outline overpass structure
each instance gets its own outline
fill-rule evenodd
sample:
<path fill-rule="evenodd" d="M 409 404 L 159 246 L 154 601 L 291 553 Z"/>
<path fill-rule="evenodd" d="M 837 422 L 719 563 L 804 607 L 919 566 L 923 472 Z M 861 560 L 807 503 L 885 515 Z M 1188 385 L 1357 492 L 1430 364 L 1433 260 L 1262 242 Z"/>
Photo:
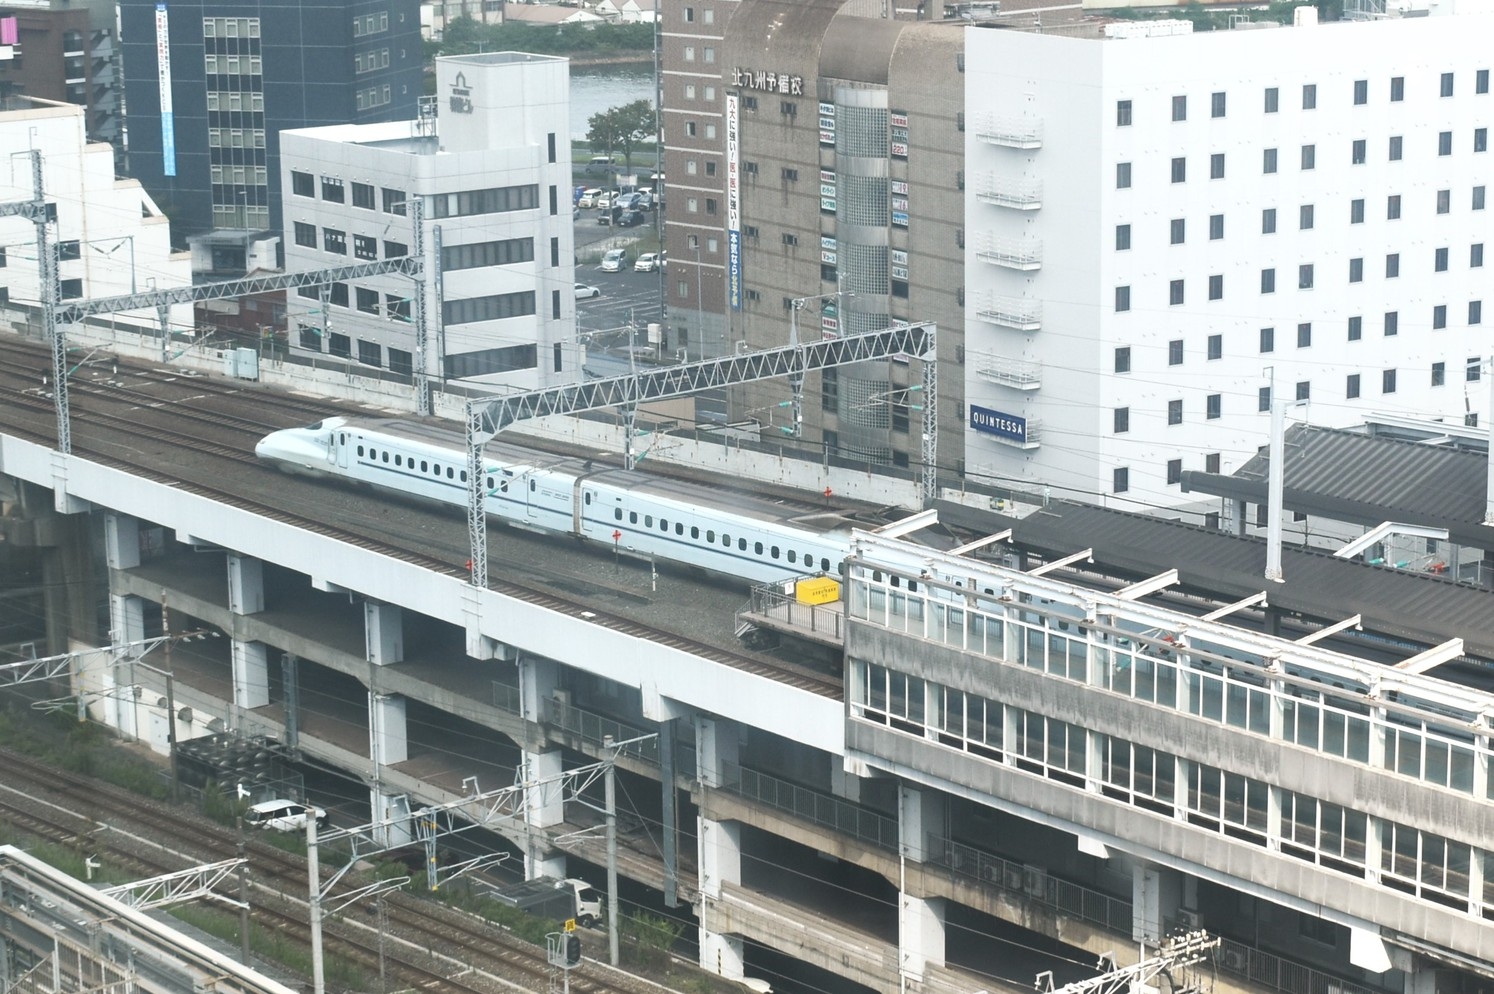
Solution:
<path fill-rule="evenodd" d="M 81 665 L 68 675 L 78 692 L 98 690 L 93 716 L 155 747 L 217 727 L 296 740 L 304 756 L 364 780 L 375 817 L 469 797 L 471 785 L 545 779 L 617 742 L 657 732 L 616 759 L 639 831 L 620 858 L 623 875 L 688 904 L 699 930 L 701 965 L 731 977 L 786 958 L 880 993 L 962 994 L 1031 978 L 1027 954 L 1039 945 L 1127 963 L 1177 930 L 1221 933 L 1215 990 L 1411 994 L 1486 983 L 1494 957 L 1494 779 L 1489 774 L 1494 695 L 1445 680 L 1420 649 L 1407 667 L 1237 625 L 1226 609 L 1200 616 L 1156 600 L 1175 573 L 1103 591 L 1053 567 L 1025 563 L 978 537 L 950 553 L 888 535 L 860 533 L 840 602 L 810 611 L 790 596 L 767 597 L 758 613 L 787 641 L 771 659 L 729 642 L 745 596 L 671 574 L 652 592 L 618 566 L 599 599 L 622 599 L 624 610 L 473 586 L 463 571 L 391 555 L 378 537 L 411 513 L 397 505 L 370 510 L 354 543 L 286 515 L 269 517 L 175 484 L 160 463 L 131 472 L 0 433 L 0 464 L 14 483 L 56 493 L 55 512 L 89 520 L 72 541 L 98 544 L 114 642 L 154 637 L 162 596 L 181 625 L 217 627 L 229 637 L 174 654 L 176 711 L 161 713 L 154 673 Z M 574 876 L 604 862 L 593 819 L 559 793 L 529 792 L 515 833 L 531 875 Z M 613 610 L 676 620 L 701 640 L 720 627 L 729 637 L 709 644 L 614 622 Z M 271 471 L 242 470 L 233 488 L 272 500 L 296 485 Z M 492 551 L 507 573 L 533 568 L 519 555 L 565 557 L 574 552 L 554 542 Z M 453 521 L 454 549 L 465 549 L 465 530 Z"/>

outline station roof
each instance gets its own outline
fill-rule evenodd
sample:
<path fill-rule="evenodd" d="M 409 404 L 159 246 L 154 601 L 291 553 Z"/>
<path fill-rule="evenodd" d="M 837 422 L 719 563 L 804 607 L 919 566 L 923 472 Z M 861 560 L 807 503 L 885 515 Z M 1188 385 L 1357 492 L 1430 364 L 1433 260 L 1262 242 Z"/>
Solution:
<path fill-rule="evenodd" d="M 1283 504 L 1288 510 L 1368 526 L 1387 521 L 1446 528 L 1453 543 L 1494 550 L 1494 529 L 1483 524 L 1488 461 L 1484 453 L 1351 431 L 1305 426 L 1288 428 L 1285 440 Z M 1266 501 L 1269 459 L 1263 450 L 1232 475 L 1184 472 L 1182 489 L 1255 503 Z"/>
<path fill-rule="evenodd" d="M 1494 660 L 1494 593 L 1435 576 L 1336 558 L 1327 553 L 1288 547 L 1282 550 L 1284 583 L 1265 581 L 1266 546 L 1263 540 L 1240 537 L 1176 521 L 1081 504 L 1055 502 L 1021 520 L 943 500 L 938 505 L 941 523 L 988 534 L 1010 527 L 1014 546 L 1052 559 L 1091 548 L 1096 563 L 1115 573 L 1143 579 L 1176 567 L 1181 588 L 1230 602 L 1266 590 L 1271 604 L 1284 611 L 1331 622 L 1360 613 L 1365 628 L 1422 645 L 1437 645 L 1455 636 L 1463 638 L 1468 656 Z"/>

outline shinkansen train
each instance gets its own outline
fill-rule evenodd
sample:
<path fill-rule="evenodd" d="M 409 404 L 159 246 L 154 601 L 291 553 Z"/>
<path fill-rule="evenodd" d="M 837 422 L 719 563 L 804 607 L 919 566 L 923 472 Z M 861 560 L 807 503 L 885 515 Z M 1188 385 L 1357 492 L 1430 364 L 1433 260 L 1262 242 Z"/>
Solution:
<path fill-rule="evenodd" d="M 809 574 L 838 572 L 851 547 L 850 526 L 839 514 L 790 509 L 773 502 L 699 485 L 613 468 L 594 468 L 585 460 L 539 453 L 492 441 L 483 450 L 487 514 L 512 526 L 543 533 L 566 534 L 636 554 L 686 564 L 759 584 Z M 256 456 L 290 473 L 344 480 L 409 497 L 464 507 L 468 499 L 465 441 L 455 432 L 401 419 L 360 421 L 335 416 L 309 426 L 272 432 L 256 445 Z"/>

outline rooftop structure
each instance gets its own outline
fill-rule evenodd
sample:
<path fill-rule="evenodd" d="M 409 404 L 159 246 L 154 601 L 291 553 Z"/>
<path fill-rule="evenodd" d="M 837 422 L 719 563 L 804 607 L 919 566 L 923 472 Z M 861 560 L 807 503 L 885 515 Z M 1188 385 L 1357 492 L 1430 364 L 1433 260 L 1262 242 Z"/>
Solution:
<path fill-rule="evenodd" d="M 324 267 L 344 261 L 396 258 L 414 250 L 410 202 L 419 197 L 424 208 L 424 241 L 432 254 L 439 234 L 440 273 L 427 276 L 428 297 L 442 331 L 430 357 L 431 375 L 533 388 L 565 383 L 580 373 L 580 351 L 572 344 L 575 315 L 573 229 L 569 210 L 560 209 L 570 181 L 569 143 L 564 128 L 569 106 L 568 60 L 520 53 L 489 53 L 437 59 L 437 94 L 419 119 L 371 125 L 349 125 L 285 132 L 281 137 L 286 266 L 291 271 Z M 409 374 L 415 362 L 412 287 L 405 277 L 382 277 L 333 286 L 325 311 L 313 286 L 288 296 L 292 349 L 352 358 L 365 365 Z"/>

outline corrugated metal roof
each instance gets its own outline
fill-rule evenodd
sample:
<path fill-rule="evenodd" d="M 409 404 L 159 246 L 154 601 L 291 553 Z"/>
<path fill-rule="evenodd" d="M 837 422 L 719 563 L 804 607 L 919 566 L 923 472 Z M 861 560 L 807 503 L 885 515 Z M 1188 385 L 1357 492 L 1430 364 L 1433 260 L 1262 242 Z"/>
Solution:
<path fill-rule="evenodd" d="M 1488 459 L 1481 453 L 1349 431 L 1307 426 L 1294 426 L 1287 431 L 1285 441 L 1285 486 L 1295 492 L 1384 509 L 1379 520 L 1406 520 L 1405 515 L 1413 513 L 1428 520 L 1464 524 L 1477 524 L 1483 520 Z M 1266 481 L 1269 464 L 1268 455 L 1262 450 L 1235 473 L 1236 478 Z"/>
<path fill-rule="evenodd" d="M 1361 613 L 1365 628 L 1433 646 L 1456 636 L 1464 639 L 1468 655 L 1494 660 L 1494 593 L 1435 576 L 1367 565 L 1297 548 L 1283 549 L 1283 584 L 1265 581 L 1266 543 L 1164 519 L 1086 505 L 1057 503 L 1020 521 L 946 502 L 938 503 L 942 522 L 989 533 L 1011 526 L 1016 545 L 1051 558 L 1092 547 L 1095 561 L 1114 571 L 1145 578 L 1176 567 L 1181 587 L 1229 602 L 1266 589 L 1274 606 L 1328 622 Z"/>

